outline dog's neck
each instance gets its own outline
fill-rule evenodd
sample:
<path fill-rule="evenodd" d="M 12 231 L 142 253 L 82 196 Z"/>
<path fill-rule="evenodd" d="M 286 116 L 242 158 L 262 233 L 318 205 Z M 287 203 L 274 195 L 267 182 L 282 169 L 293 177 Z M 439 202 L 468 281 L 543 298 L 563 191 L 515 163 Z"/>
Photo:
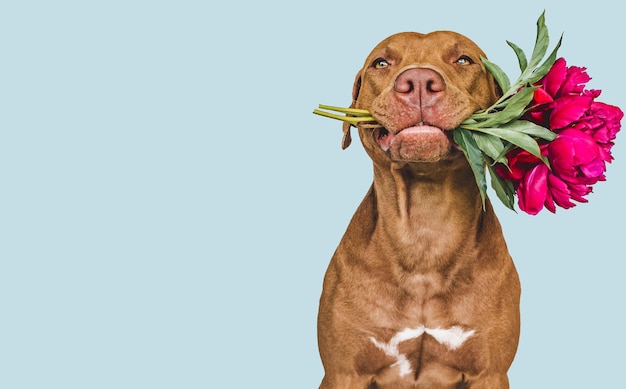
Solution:
<path fill-rule="evenodd" d="M 469 166 L 451 168 L 442 164 L 430 164 L 422 170 L 420 165 L 410 164 L 393 164 L 387 169 L 375 167 L 373 190 L 377 217 L 375 233 L 382 234 L 378 238 L 392 244 L 399 254 L 398 258 L 407 258 L 407 268 L 419 264 L 427 267 L 436 263 L 440 265 L 464 248 L 470 249 L 470 245 L 483 235 L 483 217 L 493 217 L 493 211 L 488 203 L 487 213 L 483 211 L 481 198 Z"/>

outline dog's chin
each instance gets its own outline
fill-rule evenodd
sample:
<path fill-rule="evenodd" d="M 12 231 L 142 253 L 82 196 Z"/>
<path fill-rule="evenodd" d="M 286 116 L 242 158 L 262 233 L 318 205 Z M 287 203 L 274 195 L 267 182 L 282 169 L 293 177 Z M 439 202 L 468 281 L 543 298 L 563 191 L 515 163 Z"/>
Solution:
<path fill-rule="evenodd" d="M 448 156 L 453 148 L 453 144 L 449 136 L 450 132 L 441 129 L 437 127 L 425 125 L 418 125 L 409 127 L 394 133 L 383 128 L 374 129 L 373 135 L 376 142 L 383 151 L 387 153 L 393 161 L 404 162 L 437 162 Z"/>

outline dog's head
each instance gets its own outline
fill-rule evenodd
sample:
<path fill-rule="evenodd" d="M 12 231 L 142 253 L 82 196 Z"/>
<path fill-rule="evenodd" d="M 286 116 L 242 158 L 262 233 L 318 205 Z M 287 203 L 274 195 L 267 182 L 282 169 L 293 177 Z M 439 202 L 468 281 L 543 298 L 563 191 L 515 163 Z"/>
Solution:
<path fill-rule="evenodd" d="M 417 162 L 435 162 L 447 159 L 461 152 L 452 146 L 451 131 L 474 112 L 488 107 L 498 98 L 499 92 L 493 78 L 485 68 L 480 58 L 486 56 L 475 43 L 463 35 L 448 31 L 437 31 L 428 34 L 412 33 L 401 33 L 390 36 L 377 45 L 367 58 L 363 67 L 357 74 L 353 89 L 352 108 L 367 109 L 382 127 L 375 129 L 360 128 L 359 132 L 363 145 L 374 161 Z M 344 148 L 350 144 L 350 125 L 344 125 Z"/>

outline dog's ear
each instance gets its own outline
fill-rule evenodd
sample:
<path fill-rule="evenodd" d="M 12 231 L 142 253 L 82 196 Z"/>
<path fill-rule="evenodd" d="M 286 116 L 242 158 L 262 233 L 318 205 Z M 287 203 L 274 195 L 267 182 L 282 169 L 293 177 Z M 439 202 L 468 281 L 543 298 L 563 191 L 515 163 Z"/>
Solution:
<path fill-rule="evenodd" d="M 344 122 L 342 126 L 343 132 L 342 145 L 342 149 L 346 149 L 351 143 L 351 136 L 350 129 L 352 125 L 348 122 Z"/>
<path fill-rule="evenodd" d="M 356 102 L 357 101 L 361 86 L 361 72 L 359 71 L 356 76 L 353 86 L 352 97 L 352 102 L 349 108 L 355 108 Z M 352 125 L 350 123 L 344 122 L 342 127 L 344 135 L 342 141 L 342 149 L 346 149 L 351 143 L 351 136 L 350 129 Z"/>

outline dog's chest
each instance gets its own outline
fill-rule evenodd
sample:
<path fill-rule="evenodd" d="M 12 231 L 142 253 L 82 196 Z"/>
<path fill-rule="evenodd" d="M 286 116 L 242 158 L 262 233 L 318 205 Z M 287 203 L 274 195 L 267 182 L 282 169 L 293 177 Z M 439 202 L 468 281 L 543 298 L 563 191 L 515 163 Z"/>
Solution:
<path fill-rule="evenodd" d="M 458 325 L 447 327 L 440 327 L 432 328 L 422 325 L 411 328 L 406 328 L 393 334 L 391 338 L 370 336 L 369 340 L 375 349 L 370 348 L 368 352 L 371 359 L 377 361 L 375 381 L 377 389 L 390 388 L 449 388 L 460 388 L 463 380 L 462 371 L 472 367 L 467 365 L 468 345 L 477 334 L 476 330 Z"/>
<path fill-rule="evenodd" d="M 461 314 L 465 307 L 459 304 L 458 294 L 445 277 L 437 273 L 425 273 L 423 274 L 405 274 L 397 280 L 396 293 L 403 297 L 396 298 L 391 297 L 385 305 L 390 309 L 384 314 L 377 312 L 378 317 L 385 317 L 384 321 L 377 323 L 387 330 L 375 331 L 368 339 L 369 345 L 364 352 L 376 366 L 372 366 L 372 370 L 378 372 L 377 388 L 428 387 L 456 388 L 458 383 L 462 381 L 462 371 L 473 368 L 468 365 L 466 355 L 471 352 L 473 342 L 478 336 L 479 328 L 471 323 L 471 318 Z"/>
<path fill-rule="evenodd" d="M 385 303 L 389 310 L 390 314 L 397 315 L 399 312 L 406 321 L 403 325 L 414 326 L 419 324 L 440 326 L 440 318 L 450 318 L 450 312 L 455 310 L 454 306 L 458 303 L 456 298 L 458 294 L 454 285 L 451 284 L 449 279 L 437 272 L 428 273 L 403 273 L 395 277 L 390 286 L 392 292 Z"/>
<path fill-rule="evenodd" d="M 398 286 L 409 296 L 423 304 L 434 296 L 442 293 L 446 287 L 446 281 L 442 275 L 435 273 L 415 273 L 413 274 L 406 274 L 399 277 Z"/>

